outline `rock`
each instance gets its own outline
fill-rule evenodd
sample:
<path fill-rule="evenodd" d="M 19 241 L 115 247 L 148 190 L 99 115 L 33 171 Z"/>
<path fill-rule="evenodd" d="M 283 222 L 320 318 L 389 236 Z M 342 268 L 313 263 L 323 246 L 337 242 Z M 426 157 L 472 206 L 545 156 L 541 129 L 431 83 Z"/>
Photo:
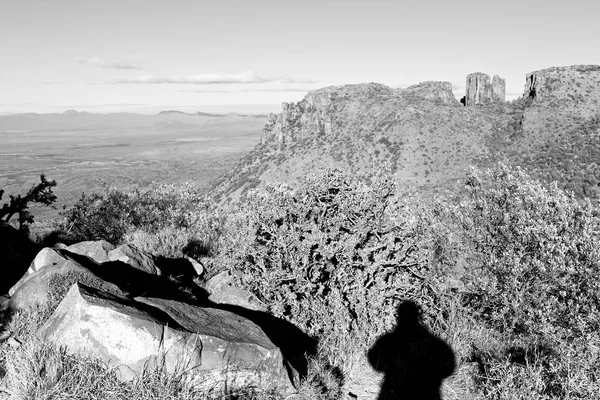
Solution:
<path fill-rule="evenodd" d="M 453 92 L 451 82 L 444 82 L 428 81 L 415 85 L 411 86 L 405 89 L 400 89 L 400 92 L 404 95 L 414 96 L 433 101 L 438 101 L 444 104 L 453 105 L 459 105 L 459 103 L 456 99 Z"/>
<path fill-rule="evenodd" d="M 63 264 L 70 259 L 59 250 L 51 248 L 43 248 L 35 257 L 26 273 L 16 284 L 12 286 L 8 292 L 10 296 L 14 295 L 15 291 L 34 273 L 47 266 L 58 266 Z"/>
<path fill-rule="evenodd" d="M 186 256 L 185 255 L 185 259 L 190 263 L 194 270 L 197 276 L 202 276 L 204 272 L 204 267 L 201 263 L 190 257 Z"/>
<path fill-rule="evenodd" d="M 478 72 L 467 75 L 466 84 L 465 105 L 468 106 L 482 105 L 494 103 L 500 103 L 505 101 L 505 80 L 496 75 L 491 83 L 489 75 L 479 72 Z"/>
<path fill-rule="evenodd" d="M 208 300 L 217 304 L 226 304 L 240 306 L 250 310 L 261 311 L 267 311 L 267 307 L 257 298 L 250 292 L 235 285 L 235 277 L 228 271 L 224 271 L 212 277 L 204 286 L 209 295 Z"/>
<path fill-rule="evenodd" d="M 74 253 L 86 256 L 99 263 L 102 263 L 110 260 L 109 256 L 109 252 L 115 249 L 115 246 L 108 242 L 104 240 L 100 240 L 96 241 L 85 241 L 77 243 L 67 247 L 67 250 Z"/>
<path fill-rule="evenodd" d="M 498 76 L 499 75 L 494 75 L 492 82 L 492 96 L 491 100 L 495 103 L 501 103 L 505 102 L 506 81 Z"/>
<path fill-rule="evenodd" d="M 31 240 L 7 223 L 0 220 L 0 294 L 8 293 L 9 289 L 24 275 L 35 257 L 39 249 Z"/>
<path fill-rule="evenodd" d="M 528 98 L 537 103 L 541 103 L 545 102 L 550 103 L 555 102 L 551 105 L 565 105 L 583 103 L 591 103 L 597 112 L 600 101 L 600 94 L 597 89 L 598 84 L 600 81 L 600 66 L 596 65 L 573 65 L 575 66 L 555 67 L 532 72 L 527 74 L 523 97 Z"/>
<path fill-rule="evenodd" d="M 199 367 L 200 371 L 211 371 L 207 374 L 201 373 L 200 380 L 201 384 L 208 388 L 219 385 L 229 380 L 227 373 L 232 370 L 242 376 L 235 378 L 239 383 L 230 382 L 235 386 L 243 387 L 249 384 L 262 390 L 275 388 L 284 393 L 289 393 L 294 391 L 289 374 L 297 375 L 280 350 L 265 333 L 261 327 L 250 319 L 235 313 L 226 310 L 194 306 L 169 300 L 154 298 L 136 298 L 136 300 L 157 308 L 166 313 L 185 329 L 196 334 L 202 345 L 202 366 Z M 208 378 L 210 382 L 201 382 Z"/>
<path fill-rule="evenodd" d="M 169 373 L 185 370 L 190 371 L 189 382 L 198 388 L 221 393 L 248 386 L 260 389 L 278 388 L 282 393 L 290 393 L 294 390 L 288 377 L 285 363 L 280 351 L 269 340 L 260 328 L 247 319 L 223 310 L 207 309 L 174 301 L 154 298 L 138 298 L 134 301 L 98 291 L 80 284 L 74 284 L 54 313 L 40 330 L 40 338 L 66 347 L 70 353 L 98 357 L 109 365 L 118 367 L 120 380 L 130 380 L 145 370 L 161 366 Z"/>
<path fill-rule="evenodd" d="M 161 271 L 157 264 L 157 261 L 155 257 L 138 249 L 134 245 L 124 244 L 108 252 L 108 257 L 110 261 L 121 261 L 139 270 L 155 275 L 161 275 Z"/>
<path fill-rule="evenodd" d="M 43 268 L 27 276 L 24 280 L 19 282 L 19 286 L 15 288 L 9 302 L 9 308 L 12 310 L 24 310 L 31 309 L 37 306 L 51 304 L 60 301 L 72 283 L 78 281 L 112 292 L 119 293 L 120 289 L 115 285 L 102 279 L 89 268 L 89 263 L 85 266 L 74 260 L 70 259 L 63 263 Z"/>

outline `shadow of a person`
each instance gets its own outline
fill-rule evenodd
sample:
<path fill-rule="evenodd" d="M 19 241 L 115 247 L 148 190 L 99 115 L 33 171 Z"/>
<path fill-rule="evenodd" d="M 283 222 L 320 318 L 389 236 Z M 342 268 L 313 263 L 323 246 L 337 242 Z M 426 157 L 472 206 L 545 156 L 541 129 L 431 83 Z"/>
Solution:
<path fill-rule="evenodd" d="M 419 306 L 412 301 L 405 301 L 399 305 L 397 312 L 397 325 L 393 331 L 382 336 L 368 352 L 369 363 L 378 371 L 385 373 L 378 400 L 441 400 L 440 390 L 443 379 L 451 375 L 455 368 L 455 358 L 451 347 L 442 340 L 430 333 L 426 327 L 421 324 Z"/>

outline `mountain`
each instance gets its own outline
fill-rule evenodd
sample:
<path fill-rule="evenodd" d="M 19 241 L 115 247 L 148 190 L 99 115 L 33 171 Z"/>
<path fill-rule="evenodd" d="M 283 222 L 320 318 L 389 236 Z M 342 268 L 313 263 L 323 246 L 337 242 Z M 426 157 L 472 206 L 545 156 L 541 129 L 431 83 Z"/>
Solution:
<path fill-rule="evenodd" d="M 497 97 L 505 92 L 503 87 L 496 87 L 490 100 L 466 107 L 454 98 L 450 82 L 426 82 L 404 89 L 394 89 L 375 83 L 329 87 L 310 92 L 299 103 L 283 103 L 281 114 L 271 114 L 263 130 L 261 143 L 215 184 L 213 192 L 218 200 L 236 199 L 244 196 L 249 189 L 271 182 L 281 182 L 293 185 L 301 175 L 329 167 L 338 167 L 368 177 L 380 167 L 389 164 L 403 190 L 421 189 L 432 190 L 447 186 L 463 176 L 469 165 L 486 166 L 501 160 L 525 167 L 535 176 L 548 180 L 558 180 L 560 186 L 574 191 L 579 195 L 597 198 L 600 170 L 596 163 L 600 155 L 600 66 L 582 66 L 556 67 L 527 74 L 524 94 L 520 99 L 508 103 Z M 504 80 L 494 77 L 495 85 L 504 85 Z"/>
<path fill-rule="evenodd" d="M 218 125 L 224 122 L 246 121 L 250 124 L 255 124 L 257 120 L 267 120 L 267 116 L 246 115 L 238 114 L 212 114 L 200 112 L 190 114 L 174 110 L 162 111 L 158 114 L 152 115 L 129 113 L 115 113 L 101 114 L 85 112 L 81 112 L 74 110 L 68 110 L 62 113 L 53 113 L 45 114 L 25 113 L 0 116 L 0 133 L 10 131 L 40 131 L 102 129 L 124 130 L 129 129 L 164 127 L 170 124 L 179 128 L 182 124 L 188 127 Z"/>

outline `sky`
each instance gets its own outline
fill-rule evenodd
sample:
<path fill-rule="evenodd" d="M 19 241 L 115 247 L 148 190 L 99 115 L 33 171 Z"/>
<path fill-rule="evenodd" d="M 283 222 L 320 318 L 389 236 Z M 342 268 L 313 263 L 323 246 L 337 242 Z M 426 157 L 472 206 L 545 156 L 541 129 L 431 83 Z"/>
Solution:
<path fill-rule="evenodd" d="M 474 71 L 506 78 L 508 100 L 522 95 L 526 73 L 554 66 L 581 64 L 600 64 L 600 23 L 600 0 L 507 0 L 503 1 L 471 0 L 370 1 L 284 0 L 0 0 L 0 113 L 37 112 L 62 112 L 68 109 L 93 112 L 130 112 L 151 113 L 167 109 L 186 111 L 277 112 L 284 101 L 300 101 L 308 91 L 327 86 L 376 81 L 392 87 L 404 87 L 428 80 L 451 81 L 457 98 L 463 96 L 466 75 Z"/>

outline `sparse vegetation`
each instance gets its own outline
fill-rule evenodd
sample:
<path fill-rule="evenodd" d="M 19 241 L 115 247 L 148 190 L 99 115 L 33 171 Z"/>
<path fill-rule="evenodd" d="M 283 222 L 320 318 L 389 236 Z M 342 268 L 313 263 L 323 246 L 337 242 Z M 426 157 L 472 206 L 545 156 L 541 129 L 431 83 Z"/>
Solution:
<path fill-rule="evenodd" d="M 17 215 L 18 227 L 20 232 L 27 234 L 29 233 L 29 225 L 34 222 L 34 216 L 30 213 L 29 208 L 32 203 L 36 203 L 51 207 L 57 200 L 52 188 L 56 186 L 56 180 L 48 181 L 43 173 L 40 177 L 40 183 L 33 185 L 25 195 L 9 195 L 10 199 L 9 203 L 4 203 L 0 209 L 0 219 L 4 219 L 4 221 L 9 222 L 13 216 Z M 0 189 L 0 200 L 3 198 L 4 190 Z"/>
<path fill-rule="evenodd" d="M 473 391 L 492 399 L 526 398 L 545 399 L 589 398 L 599 391 L 596 366 L 600 361 L 597 349 L 600 345 L 600 284 L 595 279 L 600 271 L 600 222 L 597 208 L 557 188 L 531 179 L 523 170 L 502 165 L 492 170 L 470 171 L 458 195 L 437 199 L 433 203 L 415 205 L 407 199 L 398 199 L 391 175 L 380 172 L 371 178 L 371 183 L 335 170 L 302 179 L 298 187 L 274 186 L 251 192 L 246 201 L 218 214 L 214 210 L 192 211 L 190 204 L 200 205 L 192 192 L 177 191 L 125 194 L 79 204 L 79 213 L 70 213 L 72 220 L 83 215 L 88 223 L 108 205 L 127 212 L 127 237 L 151 249 L 178 255 L 205 229 L 212 231 L 210 251 L 204 253 L 205 260 L 215 273 L 221 268 L 243 272 L 240 283 L 269 305 L 271 313 L 291 321 L 320 340 L 319 353 L 312 361 L 301 391 L 311 398 L 338 398 L 344 379 L 362 374 L 368 367 L 360 361 L 375 339 L 394 325 L 394 309 L 401 300 L 414 299 L 424 308 L 426 326 L 452 346 L 459 362 L 477 365 Z M 165 398 L 188 398 L 180 385 L 159 374 L 132 384 L 115 383 L 111 373 L 102 371 L 93 361 L 74 359 L 58 350 L 27 342 L 21 350 L 4 351 L 3 366 L 12 389 L 27 392 L 48 391 L 50 377 L 66 393 L 80 393 L 73 387 L 64 386 L 68 368 L 84 369 L 98 378 L 75 384 L 79 388 L 92 385 L 118 391 L 145 391 L 140 385 L 159 385 Z M 16 372 L 28 377 L 37 367 L 22 357 L 38 360 L 43 352 L 58 374 L 38 379 L 36 385 L 14 382 Z M 118 232 L 123 222 L 119 219 L 102 220 L 105 232 Z"/>

